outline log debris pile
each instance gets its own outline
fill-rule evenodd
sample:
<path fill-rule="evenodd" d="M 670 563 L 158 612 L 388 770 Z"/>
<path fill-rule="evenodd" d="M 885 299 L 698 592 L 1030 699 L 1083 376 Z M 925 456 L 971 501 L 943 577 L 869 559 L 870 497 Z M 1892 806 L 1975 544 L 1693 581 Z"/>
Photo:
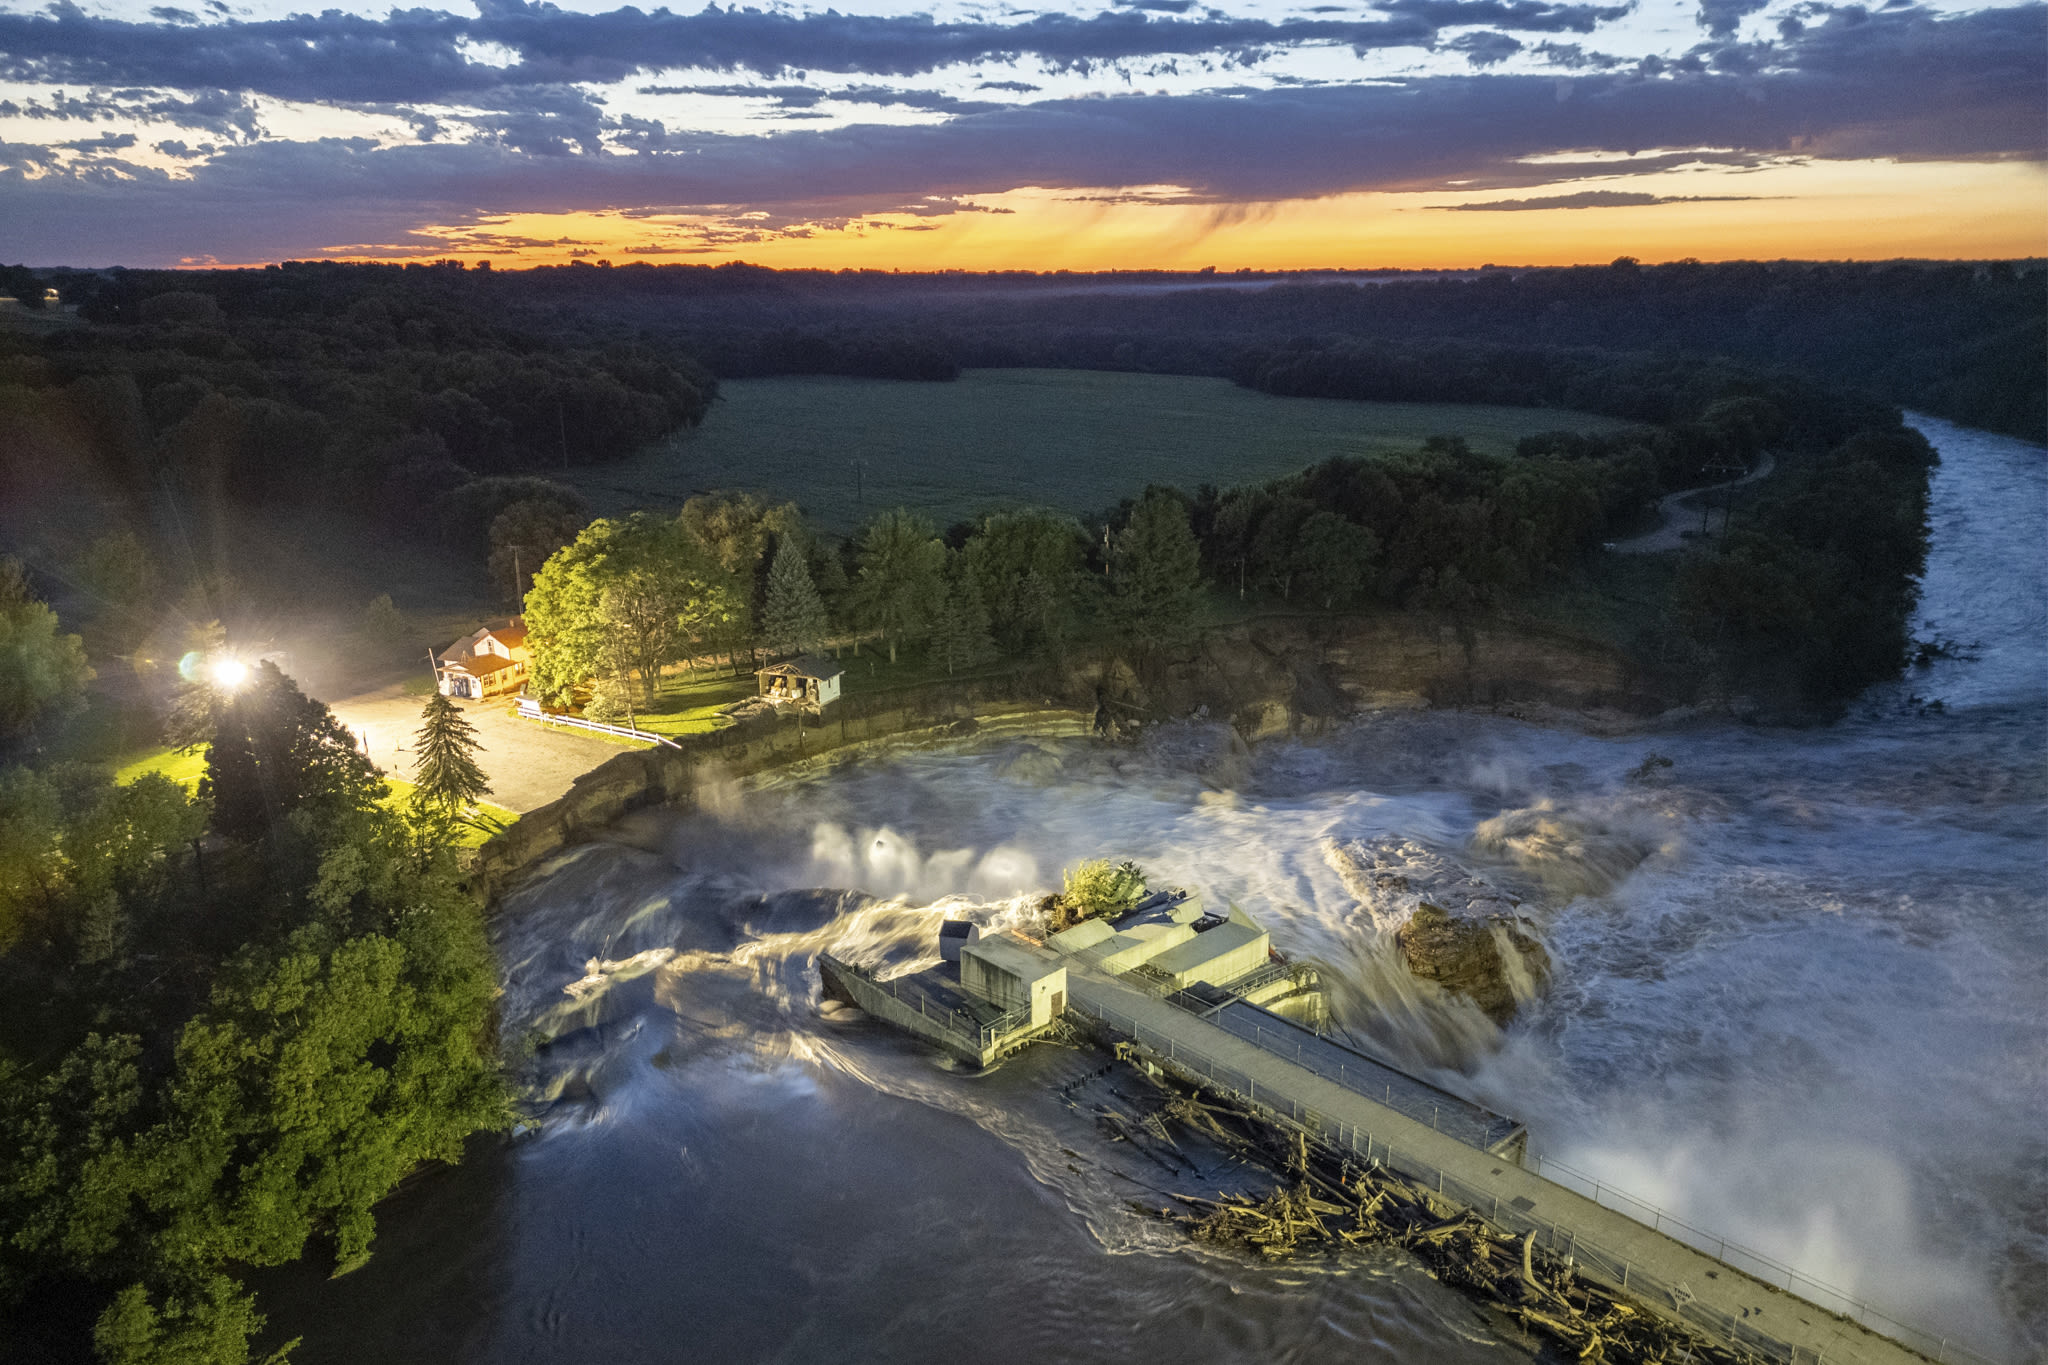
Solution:
<path fill-rule="evenodd" d="M 1755 1365 L 1763 1357 L 1721 1344 L 1626 1301 L 1615 1291 L 1579 1275 L 1571 1259 L 1536 1245 L 1534 1232 L 1520 1238 L 1495 1230 L 1476 1214 L 1458 1209 L 1375 1160 L 1368 1164 L 1308 1143 L 1304 1135 L 1279 1133 L 1257 1117 L 1215 1097 L 1170 1091 L 1165 1103 L 1148 1116 L 1099 1114 L 1106 1129 L 1133 1142 L 1158 1141 L 1177 1147 L 1171 1132 L 1179 1126 L 1284 1179 L 1264 1197 L 1226 1193 L 1215 1199 L 1170 1193 L 1181 1208 L 1157 1208 L 1157 1215 L 1180 1224 L 1197 1240 L 1273 1258 L 1393 1243 L 1411 1252 L 1439 1281 L 1491 1303 L 1533 1333 L 1596 1365 Z"/>

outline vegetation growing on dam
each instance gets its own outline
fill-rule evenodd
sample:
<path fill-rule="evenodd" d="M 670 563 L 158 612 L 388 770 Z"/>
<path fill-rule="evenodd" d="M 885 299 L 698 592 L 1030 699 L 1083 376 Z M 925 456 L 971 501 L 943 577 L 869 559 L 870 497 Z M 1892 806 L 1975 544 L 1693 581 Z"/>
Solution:
<path fill-rule="evenodd" d="M 0 769 L 0 1307 L 12 1345 L 71 1356 L 86 1331 L 107 1365 L 240 1365 L 263 1319 L 237 1270 L 295 1261 L 314 1247 L 345 1271 L 369 1255 L 376 1202 L 423 1162 L 458 1160 L 465 1136 L 506 1123 L 506 1103 L 490 1045 L 496 973 L 476 905 L 460 883 L 450 802 L 422 801 L 408 814 L 387 804 L 383 780 L 332 716 L 267 663 L 233 692 L 205 687 L 207 766 L 196 795 L 158 774 L 116 786 L 104 771 L 60 762 Z M 47 1310 L 58 1302 L 83 1306 L 82 1316 Z"/>

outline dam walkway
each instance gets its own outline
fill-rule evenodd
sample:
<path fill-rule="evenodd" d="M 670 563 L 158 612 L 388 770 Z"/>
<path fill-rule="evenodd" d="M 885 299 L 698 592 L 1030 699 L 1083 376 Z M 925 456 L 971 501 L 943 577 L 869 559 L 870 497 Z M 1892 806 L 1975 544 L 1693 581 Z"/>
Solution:
<path fill-rule="evenodd" d="M 1740 1250 L 1721 1242 L 1714 1252 L 1693 1245 L 1585 1195 L 1526 1170 L 1510 1144 L 1477 1145 L 1470 1131 L 1454 1137 L 1393 1095 L 1397 1108 L 1370 1097 L 1348 1076 L 1334 1076 L 1305 1050 L 1292 1057 L 1296 1040 L 1247 1035 L 1243 1028 L 1228 1028 L 1118 979 L 1084 969 L 1069 973 L 1069 1008 L 1109 1035 L 1127 1039 L 1149 1060 L 1189 1083 L 1226 1088 L 1255 1107 L 1393 1170 L 1518 1237 L 1534 1233 L 1537 1244 L 1573 1258 L 1579 1272 L 1627 1291 L 1633 1300 L 1712 1337 L 1787 1365 L 1919 1365 L 1983 1359 L 1944 1340 L 1910 1338 L 1910 1330 L 1849 1299 L 1824 1307 L 1722 1259 Z M 1918 1351 L 1893 1337 L 1913 1339 Z"/>

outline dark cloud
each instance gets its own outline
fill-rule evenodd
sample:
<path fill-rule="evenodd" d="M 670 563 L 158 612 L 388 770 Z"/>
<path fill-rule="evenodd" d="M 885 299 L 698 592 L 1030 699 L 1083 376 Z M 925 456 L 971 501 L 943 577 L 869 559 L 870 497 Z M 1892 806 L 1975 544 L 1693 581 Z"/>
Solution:
<path fill-rule="evenodd" d="M 1482 25 L 1528 32 L 1581 33 L 1628 12 L 1628 7 L 1524 0 L 1388 0 L 1383 19 L 1160 18 L 1126 9 L 1082 17 L 1046 13 L 1018 23 L 938 22 L 927 16 L 859 16 L 830 12 L 795 14 L 709 7 L 692 16 L 628 8 L 586 15 L 516 0 L 480 0 L 476 19 L 414 8 L 371 19 L 333 11 L 258 22 L 138 23 L 92 17 L 65 0 L 41 14 L 0 13 L 0 76 L 17 81 L 240 89 L 296 100 L 356 103 L 421 103 L 474 97 L 506 87 L 579 82 L 609 83 L 664 69 L 697 68 L 778 76 L 807 70 L 905 77 L 966 63 L 1036 58 L 1057 68 L 1087 70 L 1118 61 L 1211 55 L 1237 59 L 1290 46 L 1331 43 L 1361 50 L 1432 44 L 1441 28 Z M 465 42 L 495 43 L 518 54 L 518 62 L 503 68 L 466 57 Z"/>
<path fill-rule="evenodd" d="M 97 138 L 83 139 L 56 144 L 63 148 L 88 153 L 105 153 L 134 147 L 139 140 L 133 132 L 103 134 Z"/>
<path fill-rule="evenodd" d="M 1442 44 L 1442 49 L 1461 52 L 1473 66 L 1482 68 L 1502 62 L 1523 50 L 1524 44 L 1510 35 L 1493 31 L 1479 31 L 1461 35 Z"/>
<path fill-rule="evenodd" d="M 1768 0 L 1701 0 L 1698 16 L 1699 25 L 1715 36 L 1725 37 L 1735 32 L 1741 19 L 1766 7 Z"/>
<path fill-rule="evenodd" d="M 120 119 L 171 123 L 199 129 L 230 139 L 254 140 L 264 133 L 255 106 L 244 96 L 224 91 L 195 92 L 189 99 L 148 90 L 92 90 L 78 96 L 59 89 L 20 106 L 9 100 L 0 105 L 0 113 L 34 119 L 93 121 Z"/>
<path fill-rule="evenodd" d="M 407 233 L 420 223 L 460 224 L 511 211 L 551 212 L 625 205 L 769 210 L 773 223 L 838 220 L 1031 185 L 1067 190 L 1170 184 L 1225 213 L 1232 204 L 1369 190 L 1525 190 L 1593 175 L 1617 178 L 1701 161 L 1739 167 L 1787 157 L 2041 158 L 2044 6 L 2033 4 L 1944 18 L 1918 9 L 1817 14 L 1804 32 L 1733 75 L 1713 45 L 1652 77 L 1636 70 L 1566 77 L 1478 74 L 1379 84 L 1043 101 L 922 125 L 792 129 L 763 137 L 671 132 L 650 119 L 628 126 L 567 86 L 537 92 L 480 141 L 377 149 L 362 141 L 264 142 L 228 149 L 181 181 L 98 157 L 37 176 L 25 168 L 49 165 L 49 149 L 14 150 L 0 181 L 16 255 L 43 263 L 160 260 L 208 252 L 227 260 L 313 254 L 336 240 L 427 247 Z M 639 137 L 639 155 L 593 150 L 602 135 Z M 1612 152 L 1646 153 L 1617 163 Z"/>
<path fill-rule="evenodd" d="M 1569 70 L 1589 70 L 1600 71 L 1611 70 L 1628 64 L 1625 60 L 1608 54 L 1586 51 L 1581 44 L 1545 42 L 1536 45 L 1531 50 L 1549 65 Z"/>
<path fill-rule="evenodd" d="M 781 84 L 773 85 L 722 84 L 674 86 L 656 85 L 638 87 L 639 94 L 664 96 L 689 95 L 723 98 L 739 97 L 769 100 L 786 109 L 808 109 L 826 101 L 877 106 L 901 106 L 954 114 L 982 112 L 1006 106 L 987 101 L 967 100 L 942 93 L 873 85 L 831 89 L 810 85 Z"/>
<path fill-rule="evenodd" d="M 1583 191 L 1570 194 L 1439 206 L 1434 207 L 1447 211 L 1517 211 L 1563 209 L 1567 210 L 1624 207 L 1642 207 L 1686 203 L 1747 201 L 1766 197 L 1734 195 L 1672 196 L 1620 191 Z"/>

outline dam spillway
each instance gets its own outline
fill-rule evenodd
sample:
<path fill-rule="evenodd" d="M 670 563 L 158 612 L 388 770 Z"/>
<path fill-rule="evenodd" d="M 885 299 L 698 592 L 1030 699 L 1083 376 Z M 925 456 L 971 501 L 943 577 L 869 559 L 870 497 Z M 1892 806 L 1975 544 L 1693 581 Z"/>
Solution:
<path fill-rule="evenodd" d="M 1645 1307 L 1726 1344 L 1787 1365 L 1861 1361 L 1870 1365 L 1910 1365 L 1943 1355 L 1944 1342 L 1924 1354 L 1736 1267 L 1726 1260 L 1522 1167 L 1523 1129 L 1518 1125 L 1439 1091 L 1442 1101 L 1422 1097 L 1436 1088 L 1385 1067 L 1408 1084 L 1370 1097 L 1370 1079 L 1327 1075 L 1330 1056 L 1351 1051 L 1325 1038 L 1290 1059 L 1287 1048 L 1300 1045 L 1284 1019 L 1248 1038 L 1231 1003 L 1206 1018 L 1117 979 L 1083 970 L 1069 976 L 1069 1007 L 1101 1036 L 1126 1043 L 1129 1055 L 1197 1088 L 1221 1088 L 1273 1121 L 1384 1167 L 1515 1236 L 1534 1236 L 1536 1245 L 1573 1260 L 1581 1273 L 1605 1282 Z M 1436 1110 L 1425 1118 L 1414 1112 L 1420 1102 Z"/>
<path fill-rule="evenodd" d="M 1056 1030 L 1063 1015 L 1128 1060 L 1198 1091 L 1220 1091 L 1267 1121 L 1406 1180 L 1447 1206 L 1474 1214 L 1498 1231 L 1542 1248 L 1645 1309 L 1750 1357 L 1792 1365 L 1903 1365 L 1948 1357 L 1946 1340 L 1916 1350 L 1850 1316 L 1868 1311 L 1850 1299 L 1830 1308 L 1799 1295 L 1790 1272 L 1782 1287 L 1732 1262 L 1729 1243 L 1702 1233 L 1686 1241 L 1653 1210 L 1650 1223 L 1569 1188 L 1526 1168 L 1527 1131 L 1521 1124 L 1403 1072 L 1257 1002 L 1277 999 L 1295 983 L 1277 962 L 1243 971 L 1242 940 L 1263 946 L 1264 932 L 1239 911 L 1227 921 L 1199 915 L 1199 901 L 1177 892 L 1116 923 L 1088 921 L 1038 942 L 1007 932 L 947 951 L 950 963 L 887 980 L 826 954 L 818 959 L 826 992 L 977 1065 L 986 1065 Z M 1208 981 L 1157 968 L 1170 952 L 1193 961 L 1205 936 L 1222 945 L 1210 957 L 1235 964 L 1227 980 Z M 1882 1319 L 1894 1335 L 1909 1330 Z"/>

